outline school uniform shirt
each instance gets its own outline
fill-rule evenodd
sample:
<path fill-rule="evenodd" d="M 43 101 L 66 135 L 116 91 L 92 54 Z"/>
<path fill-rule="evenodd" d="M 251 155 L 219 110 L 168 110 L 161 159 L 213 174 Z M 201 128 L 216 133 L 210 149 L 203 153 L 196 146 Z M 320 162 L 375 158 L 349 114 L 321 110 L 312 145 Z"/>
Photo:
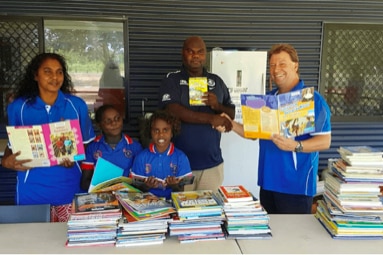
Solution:
<path fill-rule="evenodd" d="M 202 170 L 216 166 L 223 163 L 222 153 L 220 147 L 221 133 L 216 130 L 209 124 L 196 124 L 181 122 L 181 133 L 173 138 L 174 145 L 184 152 L 187 156 L 190 162 L 192 170 Z M 159 93 L 159 108 L 165 108 L 166 104 L 177 103 L 193 111 L 216 114 L 210 107 L 205 105 L 199 106 L 190 106 L 189 99 L 189 88 L 188 84 L 190 76 L 183 65 L 179 71 L 168 73 L 166 77 L 162 80 Z M 208 72 L 204 67 L 202 76 L 207 78 L 209 92 L 213 92 L 216 96 L 219 103 L 228 107 L 235 108 L 230 96 L 229 91 L 223 80 L 218 75 Z"/>
<path fill-rule="evenodd" d="M 319 159 L 319 152 L 306 153 L 302 152 L 282 151 L 270 140 L 259 139 L 260 147 L 258 173 L 258 185 L 266 190 L 289 194 L 312 196 L 316 194 L 317 179 Z M 331 134 L 331 125 L 330 121 L 331 115 L 328 105 L 323 97 L 316 91 L 314 93 L 315 121 L 315 132 L 295 137 L 296 141 L 303 141 L 315 135 Z M 306 88 L 302 79 L 297 86 L 291 90 L 294 91 Z M 274 89 L 269 94 L 276 95 L 278 89 Z"/>
<path fill-rule="evenodd" d="M 71 203 L 75 193 L 80 192 L 80 186 L 81 170 L 77 161 L 71 169 L 63 166 L 37 167 L 32 168 L 27 171 L 17 171 L 16 204 L 20 205 L 27 204 L 40 204 L 61 205 Z M 38 95 L 32 104 L 30 99 L 20 98 L 15 99 L 7 108 L 8 118 L 8 125 L 13 126 L 38 125 L 72 119 L 79 119 L 84 145 L 93 140 L 95 136 L 91 120 L 88 114 L 88 109 L 84 100 L 76 96 L 62 93 L 60 90 L 58 96 L 55 102 L 52 106 L 46 105 Z"/>
<path fill-rule="evenodd" d="M 136 141 L 129 136 L 125 134 L 123 134 L 121 139 L 113 150 L 110 145 L 106 143 L 104 135 L 97 136 L 95 140 L 87 146 L 86 151 L 86 159 L 82 163 L 81 167 L 83 171 L 90 170 L 94 170 L 94 168 L 98 158 L 101 157 L 106 160 L 123 169 L 124 169 L 123 176 L 129 176 L 130 171 L 133 164 L 134 158 L 142 151 L 142 147 L 140 143 Z"/>
<path fill-rule="evenodd" d="M 151 143 L 148 148 L 144 149 L 136 158 L 133 163 L 132 174 L 134 174 L 148 177 L 153 176 L 165 180 L 169 176 L 174 176 L 179 177 L 187 175 L 192 174 L 189 161 L 185 153 L 175 147 L 173 143 L 170 144 L 167 150 L 161 153 L 157 151 L 154 143 Z M 162 188 L 153 188 L 148 191 L 159 197 L 165 197 L 166 199 L 170 199 L 172 190 L 170 187 Z"/>

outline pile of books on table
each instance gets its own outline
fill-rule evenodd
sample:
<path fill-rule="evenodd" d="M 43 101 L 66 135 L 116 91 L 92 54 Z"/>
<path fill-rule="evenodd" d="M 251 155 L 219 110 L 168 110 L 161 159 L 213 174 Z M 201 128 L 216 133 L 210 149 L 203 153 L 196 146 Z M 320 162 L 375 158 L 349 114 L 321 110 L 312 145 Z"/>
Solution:
<path fill-rule="evenodd" d="M 178 240 L 182 243 L 209 240 L 224 240 L 225 236 L 222 228 L 224 217 L 222 206 L 214 193 L 210 190 L 200 190 L 196 191 L 172 192 L 172 200 L 177 212 L 177 217 L 174 217 L 169 223 L 169 236 L 177 236 Z"/>
<path fill-rule="evenodd" d="M 109 192 L 101 192 L 99 193 L 90 193 L 76 194 L 72 204 L 72 212 L 67 223 L 67 241 L 66 245 L 69 247 L 76 246 L 94 246 L 115 245 L 117 226 L 122 214 L 118 201 L 113 193 Z"/>
<path fill-rule="evenodd" d="M 334 159 L 329 162 L 329 171 L 324 178 L 325 187 L 324 196 L 324 200 L 318 201 L 316 216 L 333 238 L 342 239 L 383 239 L 383 206 L 382 199 L 383 177 L 383 152 L 368 146 L 350 146 L 346 147 L 340 147 L 338 151 L 340 155 L 340 159 Z"/>
<path fill-rule="evenodd" d="M 254 198 L 252 194 L 242 185 L 234 185 L 230 186 L 220 186 L 218 194 L 223 204 L 223 208 L 226 219 L 224 226 L 227 235 L 227 239 L 269 239 L 272 237 L 271 230 L 269 226 L 269 217 L 265 209 L 261 205 L 258 199 Z"/>
<path fill-rule="evenodd" d="M 118 225 L 116 247 L 120 247 L 144 245 L 161 244 L 166 237 L 166 233 L 168 232 L 168 222 L 176 212 L 171 203 L 161 198 L 160 198 L 149 192 L 139 192 L 135 193 L 122 191 L 117 191 L 116 196 L 122 207 L 123 216 Z"/>

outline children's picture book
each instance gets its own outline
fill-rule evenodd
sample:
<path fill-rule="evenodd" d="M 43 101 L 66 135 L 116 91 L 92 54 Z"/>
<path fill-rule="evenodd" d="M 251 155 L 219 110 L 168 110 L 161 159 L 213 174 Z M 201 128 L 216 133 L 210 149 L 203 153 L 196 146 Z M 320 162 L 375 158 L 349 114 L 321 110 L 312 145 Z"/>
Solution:
<path fill-rule="evenodd" d="M 125 192 L 117 191 L 117 195 L 122 199 L 136 211 L 142 213 L 148 212 L 146 213 L 154 212 L 158 210 L 169 208 L 173 208 L 171 204 L 165 200 L 158 197 L 150 192 L 138 192 L 140 193 L 132 192 Z"/>
<path fill-rule="evenodd" d="M 115 195 L 111 192 L 101 192 L 99 193 L 81 193 L 75 194 L 73 205 L 74 208 L 72 209 L 74 213 L 84 213 L 98 211 L 121 211 L 119 203 Z"/>
<path fill-rule="evenodd" d="M 100 188 L 101 187 L 99 186 L 104 187 L 109 184 L 107 182 L 112 180 L 113 179 L 123 176 L 124 170 L 118 166 L 108 161 L 101 157 L 100 156 L 97 160 L 94 171 L 89 188 L 88 192 L 93 192 L 96 188 L 96 190 Z M 131 180 L 126 180 L 131 183 Z M 113 182 L 115 181 L 114 179 Z"/>
<path fill-rule="evenodd" d="M 133 173 L 131 173 L 131 177 L 133 185 L 137 186 L 141 186 L 145 181 L 147 177 L 148 178 L 147 176 L 140 175 Z M 185 185 L 192 184 L 194 180 L 194 176 L 190 173 L 187 174 L 179 177 L 178 178 L 180 179 L 179 186 L 183 186 Z M 156 177 L 156 180 L 159 181 L 160 185 L 159 187 L 166 187 L 166 181 L 163 179 Z"/>
<path fill-rule="evenodd" d="M 339 153 L 343 155 L 352 156 L 377 156 L 381 158 L 383 154 L 383 151 L 379 149 L 370 146 L 364 145 L 366 146 L 340 146 L 338 150 Z"/>
<path fill-rule="evenodd" d="M 205 105 L 202 101 L 202 97 L 204 93 L 208 91 L 207 78 L 208 77 L 190 77 L 189 80 L 189 101 L 190 105 Z"/>
<path fill-rule="evenodd" d="M 131 192 L 140 192 L 142 191 L 136 188 L 132 185 L 132 179 L 128 177 L 124 176 L 120 176 L 106 181 L 101 183 L 94 186 L 91 192 L 91 193 L 98 192 L 115 191 L 119 190 L 123 190 Z"/>
<path fill-rule="evenodd" d="M 253 201 L 253 198 L 250 192 L 242 185 L 223 185 L 225 186 L 220 186 L 218 190 L 224 197 L 228 202 L 243 201 Z"/>
<path fill-rule="evenodd" d="M 314 87 L 304 88 L 304 89 L 276 95 L 241 94 L 241 104 L 244 132 L 244 136 L 247 138 L 271 139 L 271 134 L 279 134 L 288 137 L 293 137 L 313 132 L 315 131 Z"/>
<path fill-rule="evenodd" d="M 211 190 L 198 190 L 194 191 L 172 192 L 171 197 L 176 208 L 178 209 L 189 208 L 193 208 L 212 207 L 217 206 L 221 207 L 222 206 L 219 202 L 219 201 Z"/>
<path fill-rule="evenodd" d="M 19 151 L 22 153 L 16 158 L 19 160 L 31 159 L 32 161 L 24 164 L 25 166 L 32 167 L 47 167 L 60 164 L 64 158 L 68 158 L 71 161 L 85 160 L 85 153 L 79 121 L 80 120 L 76 119 L 38 125 L 24 126 L 7 126 L 6 129 L 13 153 Z"/>

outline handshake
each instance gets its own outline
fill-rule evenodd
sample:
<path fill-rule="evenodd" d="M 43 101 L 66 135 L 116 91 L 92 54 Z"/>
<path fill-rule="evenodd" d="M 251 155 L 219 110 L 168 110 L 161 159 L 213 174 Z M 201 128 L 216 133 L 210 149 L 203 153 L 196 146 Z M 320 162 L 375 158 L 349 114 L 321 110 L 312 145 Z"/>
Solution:
<path fill-rule="evenodd" d="M 225 132 L 230 132 L 232 129 L 234 124 L 232 119 L 225 113 L 221 113 L 220 115 L 214 115 L 212 122 L 212 128 L 213 128 L 222 133 Z"/>

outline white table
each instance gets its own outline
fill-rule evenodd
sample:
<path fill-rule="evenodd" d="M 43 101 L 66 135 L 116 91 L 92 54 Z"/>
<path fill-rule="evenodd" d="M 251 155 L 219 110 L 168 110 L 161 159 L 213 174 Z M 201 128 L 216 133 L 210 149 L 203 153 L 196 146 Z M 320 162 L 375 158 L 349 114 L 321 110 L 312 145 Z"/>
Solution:
<path fill-rule="evenodd" d="M 200 242 L 180 244 L 176 237 L 168 237 L 163 244 L 142 246 L 128 247 L 66 247 L 65 245 L 67 232 L 66 223 L 25 223 L 23 224 L 0 224 L 0 253 L 14 254 L 18 253 L 27 254 L 47 254 L 45 253 L 54 254 L 116 254 L 122 253 L 125 254 L 180 254 L 184 253 L 188 254 L 192 253 L 203 254 L 209 253 L 216 254 L 241 254 L 240 250 L 235 240 L 200 241 Z"/>
<path fill-rule="evenodd" d="M 270 225 L 273 236 L 271 240 L 237 240 L 243 254 L 276 254 L 280 253 L 287 254 L 310 254 L 308 253 L 320 254 L 383 254 L 383 240 L 339 240 L 333 239 L 325 229 L 313 215 L 270 215 Z"/>
<path fill-rule="evenodd" d="M 66 237 L 67 232 L 66 223 L 39 223 L 17 224 L 0 224 L 0 253 L 24 253 L 45 254 L 43 253 L 56 254 L 62 253 L 71 254 L 117 254 L 121 253 L 130 254 L 212 254 L 253 254 L 276 254 L 280 253 L 285 254 L 321 254 L 325 253 L 330 254 L 383 254 L 383 240 L 336 240 L 331 237 L 320 223 L 315 219 L 314 215 L 270 215 L 270 224 L 273 236 L 271 240 L 239 240 L 203 241 L 192 243 L 180 244 L 178 240 L 174 237 L 168 237 L 163 244 L 131 247 L 65 247 Z"/>

